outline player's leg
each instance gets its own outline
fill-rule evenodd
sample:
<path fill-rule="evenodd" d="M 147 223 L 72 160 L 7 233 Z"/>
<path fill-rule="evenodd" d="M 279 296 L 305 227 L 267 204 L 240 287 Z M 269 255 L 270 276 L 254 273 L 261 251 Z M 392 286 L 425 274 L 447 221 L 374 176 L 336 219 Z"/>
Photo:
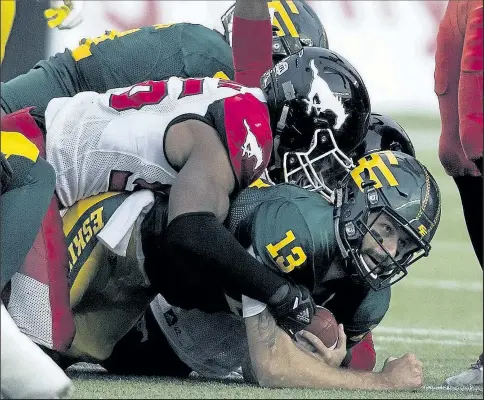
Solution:
<path fill-rule="evenodd" d="M 472 245 L 482 269 L 483 245 L 483 209 L 484 205 L 483 200 L 483 177 L 465 176 L 454 177 L 454 181 L 455 181 L 460 194 L 465 221 Z"/>
<path fill-rule="evenodd" d="M 38 398 L 66 398 L 73 389 L 72 382 L 65 374 L 44 352 L 19 330 L 2 303 L 1 308 L 1 364 L 2 368 L 1 379 L 1 398 L 31 399 Z"/>
<path fill-rule="evenodd" d="M 70 97 L 83 90 L 87 90 L 86 82 L 80 76 L 69 49 L 64 52 L 57 54 L 47 60 L 41 60 L 30 70 L 26 73 L 18 76 L 6 82 L 2 82 L 0 91 L 1 95 L 0 105 L 4 113 L 9 114 L 27 107 L 36 107 L 31 110 L 31 114 L 35 117 L 39 118 L 44 123 L 44 114 L 50 100 L 59 97 Z"/>

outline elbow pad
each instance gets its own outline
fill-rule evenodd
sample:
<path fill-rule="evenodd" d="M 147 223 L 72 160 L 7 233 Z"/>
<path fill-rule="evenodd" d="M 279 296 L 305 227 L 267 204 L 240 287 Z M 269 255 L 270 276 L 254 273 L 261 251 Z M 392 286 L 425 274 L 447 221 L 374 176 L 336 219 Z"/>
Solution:
<path fill-rule="evenodd" d="M 183 214 L 173 219 L 160 238 L 159 251 L 153 252 L 145 251 L 145 269 L 152 286 L 173 305 L 189 309 L 197 308 L 207 312 L 223 311 L 218 309 L 221 298 L 225 307 L 225 292 L 233 292 L 243 294 L 265 303 L 281 286 L 287 283 L 285 279 L 253 258 L 236 240 L 232 235 L 217 219 L 213 213 L 205 212 Z"/>

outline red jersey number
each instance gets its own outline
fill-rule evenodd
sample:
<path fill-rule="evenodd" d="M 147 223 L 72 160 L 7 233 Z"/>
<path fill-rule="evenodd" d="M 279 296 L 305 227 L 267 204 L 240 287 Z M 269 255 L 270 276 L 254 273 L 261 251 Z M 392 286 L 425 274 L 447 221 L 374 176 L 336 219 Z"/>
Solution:
<path fill-rule="evenodd" d="M 159 104 L 168 94 L 167 80 L 162 81 L 146 81 L 131 87 L 129 90 L 120 94 L 113 94 L 110 96 L 109 103 L 110 107 L 118 111 L 134 110 L 138 110 L 147 105 Z M 191 79 L 183 80 L 183 87 L 178 99 L 203 93 L 203 79 Z"/>

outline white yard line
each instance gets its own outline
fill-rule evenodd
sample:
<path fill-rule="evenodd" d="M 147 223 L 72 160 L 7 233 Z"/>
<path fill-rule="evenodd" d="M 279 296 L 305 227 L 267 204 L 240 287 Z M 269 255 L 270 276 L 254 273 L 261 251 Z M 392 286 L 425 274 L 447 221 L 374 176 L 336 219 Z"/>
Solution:
<path fill-rule="evenodd" d="M 436 391 L 444 391 L 465 392 L 482 392 L 484 387 L 480 386 L 467 386 L 463 387 L 441 386 L 423 386 L 424 391 L 425 390 Z"/>
<path fill-rule="evenodd" d="M 470 340 L 481 341 L 482 343 L 483 335 L 483 331 L 467 331 L 444 329 L 435 329 L 413 328 L 388 327 L 386 326 L 379 326 L 374 329 L 374 333 L 381 334 L 401 335 L 410 336 L 417 336 L 438 337 L 449 337 L 452 339 Z"/>
<path fill-rule="evenodd" d="M 431 288 L 449 290 L 460 290 L 472 292 L 483 292 L 483 286 L 482 282 L 467 282 L 448 280 L 419 279 L 409 279 L 403 283 L 404 285 L 422 288 Z"/>
<path fill-rule="evenodd" d="M 443 346 L 482 346 L 482 340 L 463 340 L 439 339 L 421 338 L 417 338 L 402 336 L 391 336 L 375 335 L 374 338 L 375 343 L 383 342 L 396 343 L 428 344 Z"/>

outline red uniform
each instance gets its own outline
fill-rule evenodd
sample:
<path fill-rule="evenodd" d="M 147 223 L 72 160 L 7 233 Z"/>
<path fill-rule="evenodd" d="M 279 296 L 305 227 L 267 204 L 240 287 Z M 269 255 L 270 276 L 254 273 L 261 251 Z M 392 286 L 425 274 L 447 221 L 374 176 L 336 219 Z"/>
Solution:
<path fill-rule="evenodd" d="M 435 76 L 435 93 L 438 95 L 442 125 L 442 130 L 439 147 L 439 157 L 447 173 L 452 176 L 479 176 L 480 173 L 473 161 L 477 160 L 482 157 L 483 147 L 483 9 L 483 1 L 459 1 L 449 1 L 445 15 L 440 25 L 437 41 Z"/>

